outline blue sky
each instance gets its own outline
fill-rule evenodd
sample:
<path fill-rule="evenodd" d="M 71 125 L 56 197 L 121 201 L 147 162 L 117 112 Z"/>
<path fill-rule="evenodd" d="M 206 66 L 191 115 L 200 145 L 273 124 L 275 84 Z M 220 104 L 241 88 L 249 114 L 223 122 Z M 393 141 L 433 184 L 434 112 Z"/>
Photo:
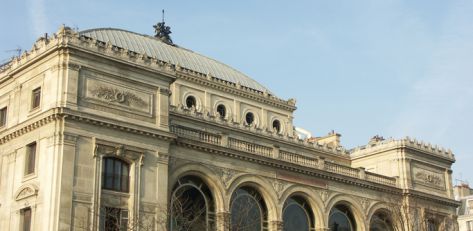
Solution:
<path fill-rule="evenodd" d="M 296 98 L 298 109 L 295 115 L 295 125 L 309 130 L 318 137 L 332 130 L 342 134 L 342 144 L 348 148 L 366 144 L 373 135 L 397 138 L 409 136 L 452 149 L 457 161 L 454 165 L 454 179 L 464 179 L 473 184 L 473 161 L 470 137 L 473 127 L 473 0 L 455 1 L 396 1 L 392 0 L 378 1 L 305 0 L 297 1 L 183 1 L 140 1 L 94 0 L 71 1 L 57 0 L 18 0 L 3 2 L 0 17 L 0 61 L 5 61 L 15 53 L 7 51 L 19 48 L 30 49 L 34 41 L 45 32 L 54 33 L 62 23 L 81 30 L 99 27 L 115 27 L 146 34 L 153 34 L 152 25 L 161 20 L 161 9 L 166 9 L 166 23 L 172 27 L 172 38 L 176 44 L 221 61 L 243 72 L 269 88 L 278 96 L 285 99 Z"/>

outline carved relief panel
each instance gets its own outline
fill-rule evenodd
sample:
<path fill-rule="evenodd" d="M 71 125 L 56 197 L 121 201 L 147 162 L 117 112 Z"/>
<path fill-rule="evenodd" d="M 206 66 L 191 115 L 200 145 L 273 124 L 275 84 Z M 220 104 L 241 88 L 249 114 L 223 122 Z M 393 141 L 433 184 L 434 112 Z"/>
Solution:
<path fill-rule="evenodd" d="M 412 178 L 415 185 L 416 186 L 426 187 L 441 190 L 445 190 L 445 179 L 444 175 L 440 170 L 418 164 L 414 164 L 412 170 Z"/>
<path fill-rule="evenodd" d="M 139 85 L 135 83 L 129 83 L 122 80 L 87 70 L 81 70 L 81 104 L 96 109 L 119 114 L 126 115 L 126 113 L 138 115 L 150 118 L 154 116 L 153 110 L 155 102 L 154 101 L 156 93 L 158 89 L 152 89 L 149 87 Z"/>

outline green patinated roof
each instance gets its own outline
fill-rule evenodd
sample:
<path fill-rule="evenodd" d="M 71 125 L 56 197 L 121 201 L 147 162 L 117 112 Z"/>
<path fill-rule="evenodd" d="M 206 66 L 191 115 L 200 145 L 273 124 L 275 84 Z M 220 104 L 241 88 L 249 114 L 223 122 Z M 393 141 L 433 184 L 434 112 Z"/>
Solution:
<path fill-rule="evenodd" d="M 219 79 L 234 83 L 240 83 L 240 85 L 256 90 L 264 92 L 265 91 L 270 92 L 269 90 L 254 80 L 229 66 L 217 61 L 194 52 L 190 50 L 167 44 L 153 37 L 119 29 L 107 28 L 100 28 L 96 29 L 92 29 L 79 32 L 82 36 L 90 37 L 103 42 L 109 42 L 113 45 L 138 53 L 147 55 L 166 62 L 180 66 L 184 68 L 205 74 L 209 73 L 213 76 Z"/>

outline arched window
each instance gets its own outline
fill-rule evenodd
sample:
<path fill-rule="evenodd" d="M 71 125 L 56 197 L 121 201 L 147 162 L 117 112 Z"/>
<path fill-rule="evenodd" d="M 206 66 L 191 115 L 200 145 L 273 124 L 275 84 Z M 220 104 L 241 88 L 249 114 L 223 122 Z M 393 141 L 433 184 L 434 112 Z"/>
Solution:
<path fill-rule="evenodd" d="M 108 157 L 103 159 L 103 163 L 102 186 L 103 189 L 112 190 L 122 192 L 129 192 L 129 175 L 130 165 L 122 160 L 112 157 Z"/>
<path fill-rule="evenodd" d="M 261 196 L 257 191 L 252 188 L 248 187 L 243 187 L 236 190 L 232 195 L 230 213 L 231 211 L 231 222 L 230 231 L 258 231 L 267 230 L 267 210 L 264 202 Z"/>
<path fill-rule="evenodd" d="M 278 133 L 280 133 L 281 129 L 281 124 L 279 120 L 274 120 L 272 124 L 273 130 L 277 132 Z"/>
<path fill-rule="evenodd" d="M 383 211 L 378 211 L 380 212 L 376 212 L 372 217 L 370 223 L 370 231 L 392 231 L 394 230 L 391 219 L 389 218 L 388 213 Z"/>
<path fill-rule="evenodd" d="M 196 106 L 196 102 L 197 104 L 196 98 L 193 96 L 187 96 L 186 100 L 186 104 L 187 108 L 191 108 L 193 107 L 195 108 Z"/>
<path fill-rule="evenodd" d="M 330 214 L 329 221 L 329 225 L 330 231 L 355 231 L 356 229 L 356 224 L 354 220 L 354 218 L 350 210 L 347 206 L 340 204 L 331 209 Z"/>
<path fill-rule="evenodd" d="M 246 112 L 245 119 L 246 123 L 249 125 L 253 124 L 254 120 L 254 114 L 252 112 L 248 112 L 247 114 Z"/>
<path fill-rule="evenodd" d="M 187 176 L 179 179 L 174 188 L 171 198 L 171 208 L 170 231 L 180 231 L 184 230 L 193 231 L 205 231 L 214 230 L 214 219 L 215 215 L 214 208 L 214 203 L 211 191 L 207 186 L 200 178 L 193 176 Z"/>
<path fill-rule="evenodd" d="M 225 118 L 226 116 L 226 107 L 222 104 L 221 104 L 217 106 L 217 111 L 220 117 L 221 118 Z"/>
<path fill-rule="evenodd" d="M 312 211 L 304 199 L 299 197 L 291 197 L 285 202 L 283 212 L 283 231 L 306 231 L 313 230 L 314 226 L 314 221 Z"/>

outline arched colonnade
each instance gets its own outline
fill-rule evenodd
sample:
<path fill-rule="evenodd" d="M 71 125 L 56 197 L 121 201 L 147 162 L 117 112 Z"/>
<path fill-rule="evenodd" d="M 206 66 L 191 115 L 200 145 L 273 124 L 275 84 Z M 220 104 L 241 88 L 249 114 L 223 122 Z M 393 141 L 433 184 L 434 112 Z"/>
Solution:
<path fill-rule="evenodd" d="M 350 196 L 339 194 L 326 198 L 325 203 L 315 191 L 305 187 L 297 185 L 286 187 L 278 193 L 272 183 L 261 177 L 249 174 L 243 174 L 235 176 L 227 172 L 219 172 L 200 165 L 187 165 L 174 171 L 170 177 L 171 181 L 169 190 L 171 211 L 170 220 L 170 230 L 220 230 L 243 231 L 258 231 L 263 230 L 274 231 L 278 230 L 291 231 L 301 231 L 306 230 L 310 231 L 329 230 L 345 231 L 356 230 L 393 230 L 396 225 L 392 220 L 388 208 L 380 204 L 372 205 L 366 214 L 357 200 Z"/>

